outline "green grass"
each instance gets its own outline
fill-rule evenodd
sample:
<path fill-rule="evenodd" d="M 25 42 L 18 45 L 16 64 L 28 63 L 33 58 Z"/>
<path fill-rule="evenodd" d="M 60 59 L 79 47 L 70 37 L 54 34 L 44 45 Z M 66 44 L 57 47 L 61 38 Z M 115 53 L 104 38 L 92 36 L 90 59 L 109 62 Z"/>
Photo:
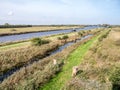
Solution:
<path fill-rule="evenodd" d="M 5 46 L 0 46 L 0 50 L 8 50 L 9 49 L 22 47 L 30 45 L 30 41 L 26 40 L 26 42 L 20 42 L 11 44 L 3 45 Z M 57 34 L 59 35 L 52 35 L 47 37 L 43 37 L 43 39 L 57 40 L 57 37 L 61 37 L 65 34 L 59 34 L 61 35 Z M 71 36 L 72 36 L 76 34 L 75 32 L 73 33 L 69 33 L 66 35 Z"/>
<path fill-rule="evenodd" d="M 2 46 L 1 45 L 0 50 L 5 50 L 17 47 L 23 47 L 30 44 L 30 42 L 20 42 L 22 43 L 17 43 L 8 45 Z"/>
<path fill-rule="evenodd" d="M 72 70 L 73 66 L 79 65 L 81 62 L 83 57 L 90 47 L 93 42 L 98 38 L 96 37 L 95 37 L 89 41 L 85 44 L 80 45 L 74 52 L 72 52 L 66 60 L 67 62 L 63 67 L 62 71 L 55 77 L 52 79 L 45 85 L 41 88 L 38 90 L 61 90 L 67 82 L 68 81 L 72 78 L 71 73 L 72 75 Z"/>

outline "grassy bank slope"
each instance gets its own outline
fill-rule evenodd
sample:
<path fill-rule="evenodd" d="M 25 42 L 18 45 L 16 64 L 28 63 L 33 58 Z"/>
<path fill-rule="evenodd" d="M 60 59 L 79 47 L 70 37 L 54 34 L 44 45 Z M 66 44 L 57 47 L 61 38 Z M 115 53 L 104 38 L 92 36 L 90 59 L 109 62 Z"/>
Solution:
<path fill-rule="evenodd" d="M 64 90 L 120 90 L 120 31 L 118 30 L 112 29 L 109 33 L 107 32 L 102 34 L 100 38 L 99 38 L 97 42 L 95 42 L 93 46 L 89 49 L 84 58 L 82 63 L 80 64 L 79 69 L 81 72 L 76 77 L 71 79 L 66 85 L 66 86 Z"/>
<path fill-rule="evenodd" d="M 64 66 L 61 72 L 54 78 L 48 83 L 43 87 L 39 90 L 59 90 L 63 87 L 66 82 L 72 78 L 71 74 L 72 72 L 72 67 L 80 64 L 80 62 L 81 62 L 84 55 L 88 50 L 93 42 L 98 38 L 96 37 L 95 37 L 89 41 L 85 44 L 83 44 L 80 46 L 72 53 L 70 55 L 67 59 L 66 61 L 68 62 L 64 65 Z"/>
<path fill-rule="evenodd" d="M 22 48 L 28 46 L 32 45 L 31 44 L 31 42 L 29 38 L 28 40 L 22 41 L 11 42 L 3 43 L 0 44 L 0 52 L 2 50 L 6 50 L 18 48 Z M 77 32 L 71 32 L 73 33 L 61 34 L 54 35 L 42 37 L 42 39 L 48 39 L 52 41 L 58 40 L 58 37 L 63 37 L 64 35 L 68 35 L 69 37 L 77 35 Z"/>
<path fill-rule="evenodd" d="M 30 46 L 30 42 L 28 41 L 24 42 L 20 42 L 19 44 L 19 42 L 14 44 L 14 43 L 9 45 L 1 46 L 0 45 L 0 50 L 6 50 L 18 48 L 28 46 Z"/>
<path fill-rule="evenodd" d="M 94 34 L 102 30 L 103 29 L 94 29 L 90 30 L 85 30 L 87 31 L 82 30 L 78 33 L 79 32 L 74 32 L 63 34 L 59 34 L 48 36 L 42 37 L 42 39 L 48 39 L 52 41 L 58 40 L 59 36 L 61 39 L 64 35 L 68 35 L 69 37 L 76 38 L 78 37 L 79 38 L 85 35 L 90 34 Z M 30 46 L 31 42 L 30 44 L 30 39 L 27 40 L 19 41 L 8 42 L 4 43 L 0 43 L 0 52 L 2 50 L 6 50 L 18 48 L 22 48 L 25 47 Z"/>

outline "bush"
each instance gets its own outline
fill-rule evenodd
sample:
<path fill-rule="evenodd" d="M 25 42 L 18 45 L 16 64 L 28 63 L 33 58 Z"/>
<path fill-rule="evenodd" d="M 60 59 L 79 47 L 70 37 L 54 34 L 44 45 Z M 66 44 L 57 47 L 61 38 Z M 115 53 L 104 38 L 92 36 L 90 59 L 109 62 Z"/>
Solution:
<path fill-rule="evenodd" d="M 115 68 L 111 74 L 109 79 L 112 83 L 113 85 L 113 90 L 120 90 L 120 67 L 116 67 L 118 68 Z"/>
<path fill-rule="evenodd" d="M 15 29 L 11 29 L 11 31 L 18 31 Z"/>
<path fill-rule="evenodd" d="M 110 31 L 110 30 L 100 36 L 98 39 L 100 41 L 101 41 L 108 36 L 108 35 Z"/>
<path fill-rule="evenodd" d="M 120 67 L 118 67 L 114 69 L 110 76 L 110 82 L 111 80 L 113 84 L 115 84 L 120 85 Z"/>
<path fill-rule="evenodd" d="M 105 38 L 107 37 L 107 33 L 98 38 L 99 41 L 101 41 Z"/>
<path fill-rule="evenodd" d="M 46 44 L 50 42 L 49 40 L 42 40 L 42 44 Z"/>
<path fill-rule="evenodd" d="M 60 37 L 56 38 L 59 40 L 62 40 L 62 38 Z"/>
<path fill-rule="evenodd" d="M 58 37 L 58 40 L 63 40 L 64 39 L 65 40 L 69 38 L 68 35 L 64 35 L 63 37 Z"/>
<path fill-rule="evenodd" d="M 61 38 L 64 39 L 68 39 L 69 38 L 68 35 L 65 35 Z"/>
<path fill-rule="evenodd" d="M 50 43 L 49 42 L 48 40 L 43 40 L 39 38 L 34 38 L 32 39 L 31 40 L 32 44 L 36 46 L 40 46 L 39 45 Z"/>
<path fill-rule="evenodd" d="M 78 31 L 78 35 L 83 36 L 83 33 L 79 32 Z"/>

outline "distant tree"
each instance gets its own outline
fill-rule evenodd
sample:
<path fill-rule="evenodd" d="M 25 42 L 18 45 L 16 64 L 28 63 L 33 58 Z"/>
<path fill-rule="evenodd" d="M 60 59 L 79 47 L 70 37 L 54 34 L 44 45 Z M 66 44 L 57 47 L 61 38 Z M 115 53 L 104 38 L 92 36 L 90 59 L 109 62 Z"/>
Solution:
<path fill-rule="evenodd" d="M 3 24 L 6 26 L 7 26 L 11 25 L 8 23 Z"/>

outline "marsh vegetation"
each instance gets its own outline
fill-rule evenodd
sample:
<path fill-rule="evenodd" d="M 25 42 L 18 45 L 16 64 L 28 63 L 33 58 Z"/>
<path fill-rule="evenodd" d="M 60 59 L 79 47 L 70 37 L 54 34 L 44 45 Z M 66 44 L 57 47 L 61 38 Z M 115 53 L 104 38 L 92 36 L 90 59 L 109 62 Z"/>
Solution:
<path fill-rule="evenodd" d="M 119 28 L 109 28 L 105 29 L 101 28 L 102 29 L 96 29 L 77 32 L 67 33 L 69 34 L 63 34 L 48 36 L 41 38 L 35 38 L 28 40 L 24 41 L 1 44 L 2 45 L 0 46 L 5 48 L 0 50 L 0 77 L 4 76 L 6 72 L 10 71 L 14 68 L 20 68 L 2 80 L 1 79 L 0 88 L 2 90 L 40 90 L 49 90 L 50 87 L 51 89 L 52 90 L 61 90 L 59 89 L 68 90 L 95 90 L 99 88 L 101 90 L 119 90 L 120 83 L 120 79 L 119 75 L 120 65 L 119 61 L 120 57 L 119 52 L 120 54 L 120 48 L 119 44 L 120 36 L 120 32 Z M 50 55 L 50 53 L 69 42 L 75 42 L 61 51 Z M 72 74 L 72 68 L 74 67 L 77 66 L 78 70 L 74 76 L 73 78 Z M 81 38 L 88 35 L 92 35 L 93 36 L 83 39 Z M 15 45 L 20 43 L 24 46 L 14 46 Z M 76 40 L 81 40 L 77 43 Z M 14 45 L 11 47 L 8 45 Z M 9 46 L 9 48 L 4 47 Z M 28 43 L 27 47 L 26 43 Z M 33 61 L 32 63 L 30 62 Z"/>

